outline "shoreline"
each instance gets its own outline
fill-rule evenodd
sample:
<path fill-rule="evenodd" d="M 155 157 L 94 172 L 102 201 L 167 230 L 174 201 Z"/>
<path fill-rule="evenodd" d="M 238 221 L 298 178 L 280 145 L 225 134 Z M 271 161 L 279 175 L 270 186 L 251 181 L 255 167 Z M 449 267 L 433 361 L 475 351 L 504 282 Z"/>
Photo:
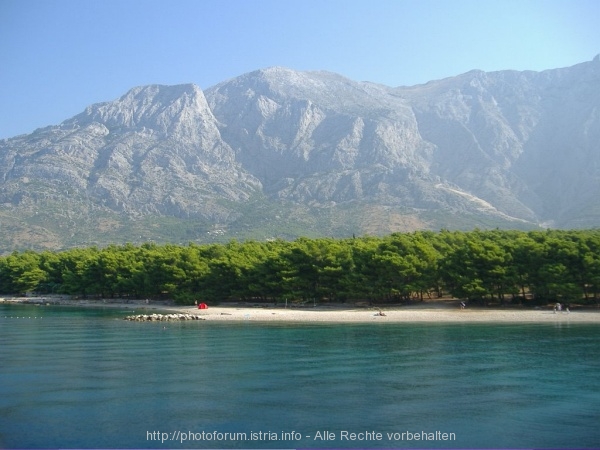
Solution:
<path fill-rule="evenodd" d="M 180 306 L 158 301 L 148 302 L 141 300 L 75 300 L 51 297 L 34 297 L 32 298 L 0 298 L 0 304 L 24 304 L 44 306 L 63 306 L 83 308 L 114 308 L 138 314 L 166 312 L 194 315 L 205 321 L 239 322 L 244 321 L 265 322 L 328 323 L 424 323 L 428 322 L 447 323 L 600 323 L 600 309 L 591 309 L 556 312 L 546 308 L 531 309 L 495 308 L 472 308 L 460 309 L 454 302 L 442 301 L 430 301 L 423 303 L 401 306 L 372 307 L 351 305 L 321 305 L 314 307 L 293 307 L 238 304 L 211 306 L 207 309 L 198 309 L 194 306 Z M 380 310 L 384 315 L 379 315 Z"/>

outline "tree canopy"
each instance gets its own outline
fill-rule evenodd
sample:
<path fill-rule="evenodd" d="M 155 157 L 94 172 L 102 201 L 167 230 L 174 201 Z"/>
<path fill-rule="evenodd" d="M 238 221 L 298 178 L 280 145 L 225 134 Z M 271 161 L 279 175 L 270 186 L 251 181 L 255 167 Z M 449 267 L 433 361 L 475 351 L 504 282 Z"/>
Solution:
<path fill-rule="evenodd" d="M 212 303 L 228 301 L 282 302 L 286 300 L 317 302 L 369 301 L 375 303 L 399 303 L 444 295 L 484 303 L 524 302 L 534 304 L 546 302 L 598 301 L 600 286 L 600 229 L 588 230 L 506 231 L 501 230 L 461 232 L 456 231 L 396 233 L 383 237 L 366 237 L 347 239 L 299 239 L 295 241 L 242 242 L 232 241 L 227 244 L 190 244 L 186 246 L 146 244 L 135 246 L 130 244 L 80 248 L 59 252 L 15 252 L 0 258 L 0 294 L 16 294 L 35 292 L 41 294 L 65 294 L 89 297 L 171 298 L 184 304 L 200 301 Z"/>

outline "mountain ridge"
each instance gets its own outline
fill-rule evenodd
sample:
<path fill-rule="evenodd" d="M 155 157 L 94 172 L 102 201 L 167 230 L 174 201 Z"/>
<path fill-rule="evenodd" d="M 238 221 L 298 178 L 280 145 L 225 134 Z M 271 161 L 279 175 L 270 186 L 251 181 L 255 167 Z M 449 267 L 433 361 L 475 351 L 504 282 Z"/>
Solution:
<path fill-rule="evenodd" d="M 203 91 L 194 84 L 138 86 L 116 100 L 94 104 L 59 125 L 41 128 L 30 134 L 0 140 L 0 225 L 8 231 L 0 246 L 5 251 L 28 246 L 50 248 L 124 241 L 167 240 L 205 241 L 217 238 L 293 238 L 303 234 L 340 236 L 421 229 L 485 227 L 588 227 L 600 224 L 600 57 L 568 68 L 541 71 L 475 71 L 410 87 L 390 87 L 368 82 L 357 82 L 327 71 L 300 72 L 280 67 L 263 68 L 217 84 Z M 68 215 L 72 224 L 67 233 L 63 223 Z"/>

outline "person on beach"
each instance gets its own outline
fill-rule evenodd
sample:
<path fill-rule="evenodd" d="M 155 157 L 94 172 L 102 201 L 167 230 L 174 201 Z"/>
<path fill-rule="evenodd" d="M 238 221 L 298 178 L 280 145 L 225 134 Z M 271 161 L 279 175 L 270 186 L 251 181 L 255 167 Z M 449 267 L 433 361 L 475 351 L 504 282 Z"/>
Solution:
<path fill-rule="evenodd" d="M 461 308 L 461 310 L 464 310 L 466 306 L 465 302 L 463 301 L 460 302 Z"/>

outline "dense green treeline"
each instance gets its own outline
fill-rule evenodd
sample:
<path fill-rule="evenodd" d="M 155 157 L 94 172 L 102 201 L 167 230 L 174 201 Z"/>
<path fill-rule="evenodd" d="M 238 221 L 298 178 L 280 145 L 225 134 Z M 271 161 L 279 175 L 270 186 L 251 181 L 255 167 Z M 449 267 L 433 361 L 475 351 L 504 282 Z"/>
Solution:
<path fill-rule="evenodd" d="M 483 303 L 524 301 L 528 303 L 587 301 L 598 302 L 600 286 L 600 230 L 500 231 L 476 231 L 469 232 L 442 231 L 437 233 L 425 231 L 387 236 L 344 239 L 299 239 L 293 242 L 277 241 L 178 246 L 149 244 L 83 248 L 60 252 L 16 252 L 0 258 L 0 293 L 15 294 L 34 292 L 41 294 L 67 294 L 91 297 L 173 298 L 180 303 L 192 303 L 197 300 L 211 303 L 230 300 L 273 301 L 368 301 L 378 303 L 395 303 L 449 294 L 455 297 Z"/>

